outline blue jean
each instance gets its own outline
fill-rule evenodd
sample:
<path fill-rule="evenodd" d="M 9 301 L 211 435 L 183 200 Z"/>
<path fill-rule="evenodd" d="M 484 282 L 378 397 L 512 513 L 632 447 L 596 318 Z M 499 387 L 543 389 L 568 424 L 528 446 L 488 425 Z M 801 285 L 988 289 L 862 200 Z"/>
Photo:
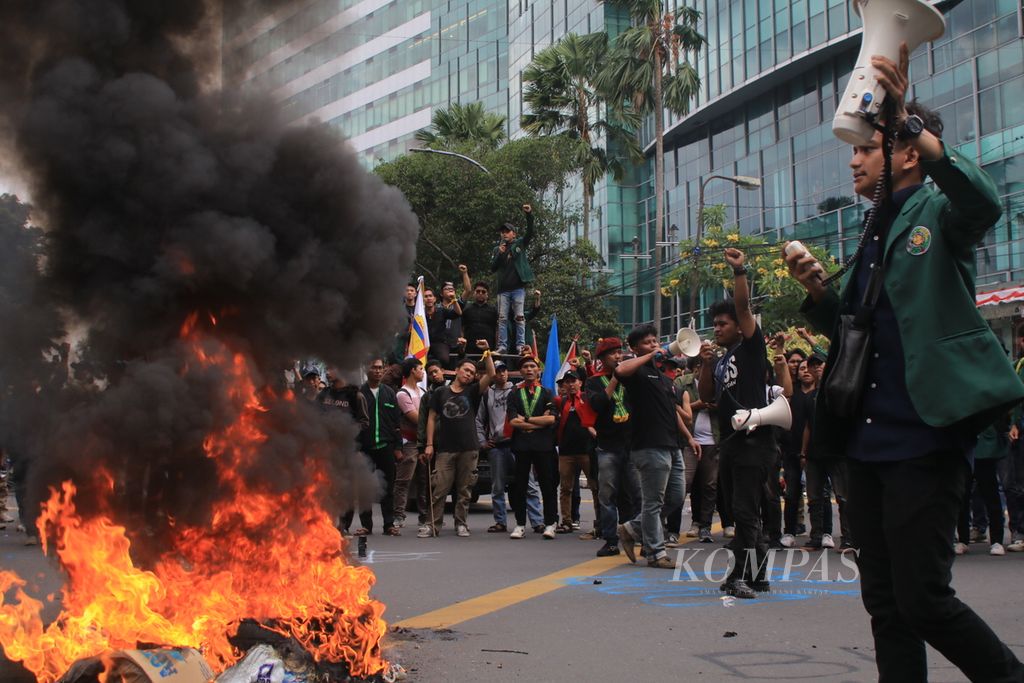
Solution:
<path fill-rule="evenodd" d="M 508 350 L 508 325 L 509 315 L 513 317 L 515 324 L 515 344 L 512 348 L 517 350 L 526 344 L 524 308 L 525 302 L 525 289 L 520 288 L 512 291 L 499 293 L 497 298 L 498 318 L 498 348 Z"/>
<path fill-rule="evenodd" d="M 661 521 L 663 510 L 666 515 L 671 513 L 682 504 L 685 496 L 685 474 L 681 449 L 648 448 L 635 450 L 630 453 L 630 457 L 636 469 L 639 478 L 642 497 L 641 511 L 634 519 L 627 523 L 635 538 L 639 529 L 649 561 L 665 554 L 665 541 Z"/>
<path fill-rule="evenodd" d="M 620 517 L 618 503 L 621 493 L 625 492 L 630 502 L 630 508 L 621 515 L 624 520 L 632 517 L 640 508 L 641 497 L 639 479 L 626 450 L 614 451 L 597 448 L 596 453 L 598 461 L 598 473 L 600 517 L 599 524 L 604 541 L 614 544 L 618 543 L 616 529 Z"/>
<path fill-rule="evenodd" d="M 491 496 L 493 517 L 496 524 L 507 525 L 506 490 L 510 476 L 514 473 L 514 456 L 508 445 L 492 448 L 488 452 L 492 482 Z M 531 471 L 527 494 L 527 513 L 530 525 L 534 527 L 543 523 L 541 508 L 539 487 L 534 476 Z"/>

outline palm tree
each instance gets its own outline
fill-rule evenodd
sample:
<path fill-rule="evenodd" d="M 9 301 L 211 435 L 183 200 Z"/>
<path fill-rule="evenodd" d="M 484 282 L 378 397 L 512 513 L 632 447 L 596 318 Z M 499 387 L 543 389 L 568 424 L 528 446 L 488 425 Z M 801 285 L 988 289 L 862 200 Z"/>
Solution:
<path fill-rule="evenodd" d="M 533 136 L 561 135 L 575 141 L 574 160 L 580 170 L 583 189 L 583 240 L 589 241 L 590 211 L 596 183 L 610 171 L 616 180 L 624 178 L 625 170 L 621 159 L 608 153 L 601 146 L 595 146 L 593 137 L 603 135 L 609 143 L 617 143 L 634 163 L 642 162 L 643 155 L 633 131 L 640 126 L 641 118 L 630 108 L 621 108 L 614 117 L 599 118 L 604 102 L 597 93 L 596 81 L 608 49 L 608 37 L 604 32 L 581 36 L 570 33 L 557 43 L 538 53 L 522 75 L 525 86 L 523 98 L 532 111 L 522 116 L 522 128 Z"/>
<path fill-rule="evenodd" d="M 431 128 L 417 131 L 414 138 L 432 147 L 449 147 L 467 142 L 479 144 L 489 149 L 497 149 L 506 139 L 505 125 L 507 120 L 505 116 L 485 112 L 482 102 L 475 102 L 465 105 L 453 103 L 447 108 L 438 109 L 433 113 Z"/>
<path fill-rule="evenodd" d="M 696 28 L 702 14 L 692 7 L 681 7 L 676 14 L 667 10 L 663 0 L 603 0 L 606 5 L 624 10 L 630 14 L 632 25 L 618 35 L 598 80 L 601 91 L 619 107 L 630 106 L 641 114 L 654 114 L 655 140 L 656 242 L 664 242 L 664 112 L 666 108 L 677 115 L 688 114 L 691 100 L 700 86 L 699 76 L 689 59 L 706 41 Z M 661 308 L 661 249 L 655 246 L 654 318 L 660 334 Z"/>

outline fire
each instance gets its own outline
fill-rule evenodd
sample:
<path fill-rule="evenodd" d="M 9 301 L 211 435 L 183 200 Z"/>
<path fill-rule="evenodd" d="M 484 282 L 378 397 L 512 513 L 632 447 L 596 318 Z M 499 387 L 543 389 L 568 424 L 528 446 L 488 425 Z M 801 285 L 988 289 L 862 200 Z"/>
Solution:
<path fill-rule="evenodd" d="M 84 519 L 75 507 L 76 487 L 68 481 L 50 495 L 39 520 L 44 552 L 56 555 L 67 575 L 59 617 L 45 627 L 40 616 L 45 604 L 25 594 L 26 581 L 10 572 L 0 572 L 0 594 L 13 593 L 14 600 L 0 605 L 0 645 L 9 659 L 20 661 L 43 683 L 53 683 L 78 659 L 144 643 L 198 648 L 215 671 L 222 671 L 242 656 L 227 642 L 242 619 L 253 619 L 300 642 L 319 661 L 346 662 L 352 675 L 371 676 L 386 669 L 380 642 L 386 630 L 383 605 L 368 595 L 376 579 L 368 568 L 346 564 L 345 541 L 321 505 L 328 484 L 326 474 L 309 465 L 306 487 L 282 493 L 248 487 L 240 474 L 267 437 L 260 425 L 268 395 L 256 386 L 246 357 L 199 333 L 198 316 L 192 315 L 181 329 L 196 364 L 220 366 L 230 377 L 224 393 L 238 417 L 225 428 L 206 436 L 203 446 L 207 456 L 215 461 L 223 496 L 206 528 L 175 528 L 173 541 L 150 572 L 139 568 L 132 561 L 127 530 L 107 517 Z M 100 471 L 101 489 L 113 490 L 113 477 Z"/>

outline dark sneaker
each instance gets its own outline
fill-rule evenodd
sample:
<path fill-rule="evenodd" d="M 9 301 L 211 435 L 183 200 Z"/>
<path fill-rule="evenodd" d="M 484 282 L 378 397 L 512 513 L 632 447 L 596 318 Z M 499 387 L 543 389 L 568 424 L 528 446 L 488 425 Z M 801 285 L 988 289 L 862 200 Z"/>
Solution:
<path fill-rule="evenodd" d="M 755 592 L 743 579 L 738 579 L 730 583 L 724 584 L 724 592 L 730 596 L 742 599 L 753 599 L 757 597 Z"/>
<path fill-rule="evenodd" d="M 619 546 L 611 542 L 606 542 L 596 553 L 596 557 L 601 557 L 616 556 L 620 554 Z"/>
<path fill-rule="evenodd" d="M 756 592 L 770 592 L 770 581 L 762 579 L 749 582 L 748 586 Z"/>
<path fill-rule="evenodd" d="M 631 563 L 636 563 L 635 544 L 635 539 L 629 527 L 625 524 L 619 524 L 617 527 L 617 534 L 621 548 Z"/>
<path fill-rule="evenodd" d="M 544 532 L 546 528 L 544 524 L 538 524 L 533 527 L 533 532 L 539 534 Z"/>
<path fill-rule="evenodd" d="M 700 528 L 698 533 L 699 543 L 715 543 L 709 528 Z"/>

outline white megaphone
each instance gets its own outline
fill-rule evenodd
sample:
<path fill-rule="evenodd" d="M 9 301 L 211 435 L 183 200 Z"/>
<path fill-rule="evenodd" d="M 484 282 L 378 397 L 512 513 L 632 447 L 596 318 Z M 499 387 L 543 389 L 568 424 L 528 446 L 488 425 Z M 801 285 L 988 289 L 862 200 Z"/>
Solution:
<path fill-rule="evenodd" d="M 730 421 L 735 432 L 744 429 L 750 432 L 760 426 L 776 426 L 788 430 L 792 425 L 792 414 L 788 399 L 780 395 L 776 400 L 765 408 L 748 410 L 744 409 L 736 411 Z"/>
<path fill-rule="evenodd" d="M 697 332 L 693 328 L 685 327 L 678 331 L 676 340 L 669 344 L 669 352 L 674 356 L 682 355 L 691 358 L 698 356 L 700 353 L 701 341 Z"/>
<path fill-rule="evenodd" d="M 835 136 L 851 145 L 867 145 L 876 130 L 869 124 L 879 115 L 886 92 L 877 81 L 878 72 L 871 64 L 872 55 L 883 55 L 898 63 L 900 43 L 905 42 L 911 54 L 922 43 L 938 39 L 945 32 L 945 21 L 941 13 L 930 5 L 920 0 L 852 0 L 853 8 L 863 20 L 863 29 L 861 49 L 849 81 L 834 117 L 832 129 Z"/>

